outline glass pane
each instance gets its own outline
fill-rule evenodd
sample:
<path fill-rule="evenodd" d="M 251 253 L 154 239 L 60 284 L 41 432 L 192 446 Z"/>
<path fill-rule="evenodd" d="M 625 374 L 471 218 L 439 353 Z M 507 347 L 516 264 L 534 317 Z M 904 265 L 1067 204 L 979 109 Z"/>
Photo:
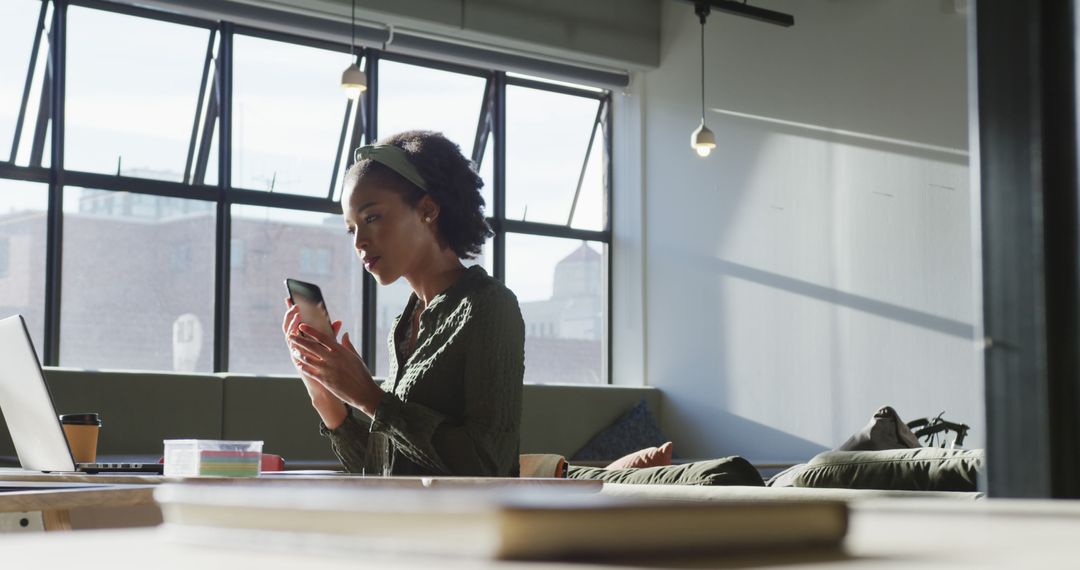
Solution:
<path fill-rule="evenodd" d="M 379 86 L 378 119 L 379 139 L 404 131 L 417 129 L 438 131 L 458 145 L 466 158 L 472 158 L 474 141 L 486 83 L 483 78 L 384 60 L 379 63 Z"/>
<path fill-rule="evenodd" d="M 10 153 L 29 65 L 41 3 L 37 0 L 8 0 L 0 3 L 0 47 L 4 55 L 0 60 L 0 133 L 0 161 L 7 161 L 10 157 Z M 37 115 L 32 115 L 28 122 L 23 125 L 22 138 L 32 137 L 34 124 L 33 119 Z M 41 51 L 38 57 L 40 64 L 47 58 L 47 51 Z M 47 48 L 47 43 L 43 41 L 43 46 Z"/>
<path fill-rule="evenodd" d="M 389 336 L 394 319 L 400 315 L 404 309 L 412 290 L 408 282 L 403 278 L 385 287 L 378 287 L 376 294 L 376 362 L 375 373 L 377 377 L 385 378 L 389 371 Z M 484 244 L 482 254 L 475 259 L 462 261 L 467 266 L 481 264 L 490 276 L 493 272 L 491 246 L 492 240 L 488 239 Z"/>
<path fill-rule="evenodd" d="M 601 231 L 605 228 L 607 195 L 604 177 L 603 136 L 602 130 L 598 129 L 591 150 L 582 181 L 582 188 L 578 196 L 577 202 L 573 206 L 573 217 L 571 226 L 575 228 Z"/>
<path fill-rule="evenodd" d="M 507 86 L 507 178 L 506 215 L 509 219 L 568 225 L 574 197 L 599 104 L 598 100 L 516 86 Z M 596 176 L 602 169 L 594 166 L 592 175 L 586 172 L 572 226 L 576 228 L 601 230 L 604 225 L 603 209 L 593 211 L 594 207 L 585 205 L 605 202 L 602 176 Z M 598 154 L 603 146 L 596 143 L 593 155 Z M 597 165 L 602 164 L 602 157 L 594 155 Z"/>
<path fill-rule="evenodd" d="M 40 359 L 43 351 L 46 240 L 48 188 L 45 184 L 0 179 L 0 319 L 16 314 L 23 314 Z"/>
<path fill-rule="evenodd" d="M 182 181 L 193 126 L 209 31 L 204 29 L 73 6 L 68 9 L 65 164 L 68 169 L 174 181 Z"/>
<path fill-rule="evenodd" d="M 351 138 L 347 138 L 342 146 L 342 152 L 339 158 L 338 170 L 334 179 L 335 189 L 332 197 L 335 202 L 340 201 L 344 188 L 344 179 L 353 157 L 356 145 L 351 144 Z M 348 121 L 349 129 L 352 129 L 358 119 L 358 114 L 363 112 L 362 106 L 364 101 L 361 98 L 360 105 L 349 105 L 348 110 Z M 365 138 L 363 132 L 360 132 L 359 145 L 366 144 Z"/>
<path fill-rule="evenodd" d="M 341 53 L 246 36 L 236 36 L 234 40 L 234 61 L 233 152 L 232 181 L 234 186 L 250 189 L 325 197 L 329 193 L 337 147 L 348 101 L 339 83 L 342 71 L 348 66 L 351 56 Z"/>
<path fill-rule="evenodd" d="M 197 372 L 211 372 L 213 364 L 213 341 L 215 204 L 209 202 L 69 187 L 64 190 L 64 227 L 60 362 L 62 366 Z"/>
<path fill-rule="evenodd" d="M 293 278 L 317 284 L 321 288 L 332 320 L 343 320 L 343 332 L 348 332 L 357 350 L 361 348 L 362 276 L 363 268 L 354 251 L 340 215 L 335 215 L 251 206 L 232 206 L 232 216 L 230 323 L 230 370 L 243 373 L 296 375 L 287 353 L 281 328 L 287 294 L 284 283 L 285 278 Z"/>
<path fill-rule="evenodd" d="M 506 245 L 506 284 L 518 297 L 526 329 L 525 381 L 535 383 L 606 383 L 607 306 L 607 245 L 602 243 L 508 233 Z"/>

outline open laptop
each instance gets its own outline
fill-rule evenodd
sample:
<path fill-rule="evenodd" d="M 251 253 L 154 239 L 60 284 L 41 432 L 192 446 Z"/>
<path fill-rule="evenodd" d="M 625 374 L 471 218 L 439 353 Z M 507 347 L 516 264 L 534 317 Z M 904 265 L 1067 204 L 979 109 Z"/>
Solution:
<path fill-rule="evenodd" d="M 32 342 L 22 315 L 0 319 L 0 406 L 22 467 L 27 470 L 47 472 L 81 472 L 92 473 L 119 472 L 162 473 L 163 465 L 155 463 L 110 463 L 76 464 L 56 412 Z"/>

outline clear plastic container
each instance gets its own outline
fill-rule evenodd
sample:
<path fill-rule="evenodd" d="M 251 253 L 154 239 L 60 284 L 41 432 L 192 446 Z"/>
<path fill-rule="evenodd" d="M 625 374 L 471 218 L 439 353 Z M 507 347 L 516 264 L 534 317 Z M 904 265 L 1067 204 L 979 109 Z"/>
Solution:
<path fill-rule="evenodd" d="M 258 477 L 260 472 L 263 441 L 242 441 L 180 439 L 176 440 L 164 440 L 164 475 L 181 477 L 196 476 L 229 477 Z"/>

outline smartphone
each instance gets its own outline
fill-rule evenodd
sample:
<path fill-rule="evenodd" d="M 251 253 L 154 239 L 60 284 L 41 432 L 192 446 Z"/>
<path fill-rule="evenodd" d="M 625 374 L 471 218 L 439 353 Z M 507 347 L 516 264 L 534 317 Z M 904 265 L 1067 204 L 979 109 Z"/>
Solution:
<path fill-rule="evenodd" d="M 320 288 L 314 284 L 289 278 L 284 281 L 289 293 L 289 297 L 293 304 L 299 307 L 301 322 L 331 337 L 335 336 L 332 327 L 330 318 Z"/>

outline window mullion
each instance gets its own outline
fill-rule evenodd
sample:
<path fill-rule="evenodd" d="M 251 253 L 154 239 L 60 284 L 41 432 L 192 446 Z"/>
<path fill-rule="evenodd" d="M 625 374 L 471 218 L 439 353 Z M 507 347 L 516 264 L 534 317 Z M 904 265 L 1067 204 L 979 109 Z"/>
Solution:
<path fill-rule="evenodd" d="M 503 229 L 503 222 L 505 218 L 506 172 L 506 72 L 497 72 L 495 75 L 493 119 L 493 129 L 495 138 L 494 151 L 494 166 L 493 171 L 494 179 L 493 206 L 494 214 L 493 263 L 494 277 L 505 282 L 505 233 Z"/>
<path fill-rule="evenodd" d="M 220 29 L 220 40 L 218 52 L 218 64 L 215 68 L 217 89 L 214 95 L 218 100 L 219 139 L 218 144 L 218 195 L 216 224 L 215 287 L 214 321 L 215 327 L 213 368 L 215 372 L 228 372 L 229 338 L 229 306 L 231 277 L 230 256 L 231 236 L 232 232 L 229 193 L 231 186 L 231 160 L 232 150 L 231 137 L 232 103 L 233 27 L 231 23 L 223 22 Z"/>
<path fill-rule="evenodd" d="M 612 383 L 613 358 L 612 343 L 614 327 L 612 306 L 613 292 L 613 268 L 614 250 L 612 246 L 614 230 L 611 221 L 613 192 L 611 191 L 613 179 L 612 174 L 612 138 L 611 127 L 613 122 L 612 117 L 612 100 L 610 94 L 604 100 L 605 111 L 601 119 L 603 152 L 602 156 L 603 176 L 603 197 L 604 211 L 603 226 L 607 235 L 607 242 L 606 290 L 605 309 L 607 316 L 605 324 L 607 328 L 602 347 L 606 369 L 602 371 L 602 376 L 608 385 Z"/>
<path fill-rule="evenodd" d="M 53 18 L 50 34 L 46 79 L 50 81 L 49 98 L 49 109 L 52 122 L 51 159 L 51 179 L 49 193 L 46 231 L 45 326 L 44 334 L 45 342 L 42 358 L 43 364 L 54 366 L 59 365 L 62 261 L 64 160 L 65 109 L 64 104 L 65 90 L 66 28 L 67 4 L 64 0 L 54 1 Z"/>
<path fill-rule="evenodd" d="M 378 340 L 375 333 L 377 325 L 377 295 L 375 278 L 365 270 L 363 274 L 362 299 L 362 322 L 361 355 L 367 364 L 370 370 L 377 370 L 377 364 L 376 360 Z M 378 140 L 378 104 L 379 82 L 378 75 L 379 51 L 371 49 L 366 51 L 366 71 L 368 83 L 368 89 L 362 100 L 366 103 L 365 141 L 372 142 Z"/>

